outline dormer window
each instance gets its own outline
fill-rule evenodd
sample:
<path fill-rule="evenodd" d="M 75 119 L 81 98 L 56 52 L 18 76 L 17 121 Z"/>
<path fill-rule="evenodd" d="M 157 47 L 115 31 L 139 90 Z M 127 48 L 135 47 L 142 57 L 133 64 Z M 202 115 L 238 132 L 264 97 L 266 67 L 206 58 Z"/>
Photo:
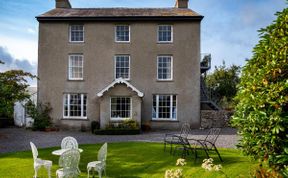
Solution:
<path fill-rule="evenodd" d="M 158 28 L 158 42 L 161 43 L 172 43 L 173 41 L 173 26 L 171 25 L 159 25 Z"/>
<path fill-rule="evenodd" d="M 69 35 L 69 41 L 72 42 L 84 42 L 84 26 L 82 25 L 70 25 L 69 32 L 70 30 Z"/>
<path fill-rule="evenodd" d="M 130 42 L 130 26 L 128 25 L 117 25 L 115 28 L 115 41 L 118 42 Z"/>

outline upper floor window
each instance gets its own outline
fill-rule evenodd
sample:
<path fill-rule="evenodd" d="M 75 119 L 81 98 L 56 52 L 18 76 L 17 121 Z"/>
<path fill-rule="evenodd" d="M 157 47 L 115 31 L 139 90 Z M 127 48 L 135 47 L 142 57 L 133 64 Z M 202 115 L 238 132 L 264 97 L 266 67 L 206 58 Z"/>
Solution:
<path fill-rule="evenodd" d="M 84 26 L 82 25 L 70 25 L 70 42 L 84 42 Z"/>
<path fill-rule="evenodd" d="M 87 95 L 85 94 L 79 94 L 73 93 L 75 94 L 64 94 L 64 112 L 63 114 L 64 118 L 83 118 L 83 119 L 87 118 Z"/>
<path fill-rule="evenodd" d="M 173 29 L 172 25 L 159 25 L 158 28 L 158 42 L 173 42 Z"/>
<path fill-rule="evenodd" d="M 153 99 L 152 114 L 152 118 L 158 120 L 162 119 L 167 120 L 176 120 L 177 110 L 176 103 L 177 105 L 176 99 L 176 95 L 153 95 Z"/>
<path fill-rule="evenodd" d="M 122 78 L 128 80 L 130 79 L 130 56 L 128 55 L 119 55 L 115 56 L 115 76 L 116 80 L 118 78 Z"/>
<path fill-rule="evenodd" d="M 172 80 L 173 78 L 173 65 L 172 56 L 158 56 L 157 63 L 158 63 L 157 66 L 157 79 L 160 80 Z"/>
<path fill-rule="evenodd" d="M 83 80 L 83 55 L 69 55 L 69 80 Z"/>
<path fill-rule="evenodd" d="M 130 42 L 130 26 L 128 25 L 117 25 L 115 28 L 115 41 L 118 42 Z"/>

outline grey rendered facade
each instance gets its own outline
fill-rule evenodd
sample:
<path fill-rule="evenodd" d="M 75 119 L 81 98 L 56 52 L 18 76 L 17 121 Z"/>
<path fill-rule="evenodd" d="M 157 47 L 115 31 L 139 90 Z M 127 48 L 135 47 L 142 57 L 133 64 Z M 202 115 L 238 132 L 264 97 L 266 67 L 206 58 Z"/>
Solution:
<path fill-rule="evenodd" d="M 130 98 L 129 117 L 136 120 L 141 124 L 148 124 L 154 129 L 177 129 L 184 122 L 190 123 L 191 127 L 198 128 L 200 123 L 200 24 L 203 17 L 187 8 L 188 0 L 179 0 L 178 7 L 158 9 L 125 9 L 121 8 L 97 9 L 73 9 L 67 0 L 56 0 L 57 8 L 37 17 L 39 22 L 38 95 L 38 102 L 45 103 L 49 102 L 53 108 L 52 116 L 54 124 L 62 128 L 77 129 L 84 126 L 89 128 L 92 121 L 99 121 L 102 129 L 111 121 L 116 122 L 111 117 L 111 98 L 123 97 Z M 85 117 L 64 117 L 67 103 L 65 96 L 70 93 L 85 94 Z M 176 108 L 173 103 L 173 118 L 153 118 L 153 112 L 157 111 L 157 117 L 159 110 L 154 107 L 156 98 L 158 103 L 162 95 L 171 96 L 170 100 L 176 98 Z M 129 56 L 129 79 L 124 82 L 115 82 L 115 58 L 118 54 Z M 81 54 L 83 58 L 82 72 L 83 76 L 81 80 L 69 80 L 69 56 L 74 54 Z M 159 80 L 157 72 L 159 65 L 157 60 L 159 56 L 171 56 L 171 80 Z M 71 25 L 80 25 L 84 26 L 84 42 L 69 42 L 69 32 Z M 162 43 L 157 41 L 159 25 L 167 25 L 172 27 L 172 42 Z M 117 25 L 129 26 L 130 37 L 129 42 L 115 42 L 115 29 Z M 169 108 L 166 112 L 172 112 Z"/>

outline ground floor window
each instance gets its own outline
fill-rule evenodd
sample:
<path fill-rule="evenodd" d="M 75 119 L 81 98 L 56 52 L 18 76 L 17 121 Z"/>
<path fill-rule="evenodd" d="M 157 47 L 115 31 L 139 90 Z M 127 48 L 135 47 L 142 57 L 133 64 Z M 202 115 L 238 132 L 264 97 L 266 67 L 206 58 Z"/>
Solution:
<path fill-rule="evenodd" d="M 131 118 L 131 98 L 129 97 L 111 97 L 111 120 L 119 120 L 124 119 Z"/>
<path fill-rule="evenodd" d="M 161 119 L 165 120 L 176 120 L 177 111 L 176 104 L 176 95 L 153 95 L 153 101 L 152 114 L 152 118 L 156 120 L 158 119 L 161 120 Z"/>
<path fill-rule="evenodd" d="M 86 118 L 87 116 L 87 111 L 86 113 L 87 107 L 87 95 L 85 94 L 64 94 L 64 118 Z"/>

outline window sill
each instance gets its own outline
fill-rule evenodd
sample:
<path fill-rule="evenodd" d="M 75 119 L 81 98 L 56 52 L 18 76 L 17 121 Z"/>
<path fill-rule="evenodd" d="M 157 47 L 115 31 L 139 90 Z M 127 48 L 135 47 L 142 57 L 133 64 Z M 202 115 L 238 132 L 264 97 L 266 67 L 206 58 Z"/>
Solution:
<path fill-rule="evenodd" d="M 158 79 L 155 81 L 160 82 L 174 82 L 173 78 L 172 80 L 160 80 Z"/>
<path fill-rule="evenodd" d="M 151 122 L 180 122 L 178 120 L 166 119 L 152 119 Z"/>
<path fill-rule="evenodd" d="M 86 118 L 77 117 L 73 118 L 72 117 L 68 117 L 66 118 L 62 118 L 59 120 L 74 120 L 78 121 L 76 120 L 81 121 L 79 120 L 84 121 L 82 120 L 88 121 L 89 120 L 86 116 Z"/>
<path fill-rule="evenodd" d="M 86 43 L 83 41 L 82 42 L 80 41 L 75 42 L 69 41 L 69 44 L 78 44 L 81 45 Z"/>
<path fill-rule="evenodd" d="M 115 41 L 115 43 L 122 44 L 130 44 L 130 41 Z"/>
<path fill-rule="evenodd" d="M 173 44 L 173 41 L 169 42 L 170 41 L 164 42 L 159 42 L 158 40 L 157 44 Z"/>
<path fill-rule="evenodd" d="M 67 81 L 72 82 L 84 82 L 86 80 L 82 79 L 67 79 Z"/>

